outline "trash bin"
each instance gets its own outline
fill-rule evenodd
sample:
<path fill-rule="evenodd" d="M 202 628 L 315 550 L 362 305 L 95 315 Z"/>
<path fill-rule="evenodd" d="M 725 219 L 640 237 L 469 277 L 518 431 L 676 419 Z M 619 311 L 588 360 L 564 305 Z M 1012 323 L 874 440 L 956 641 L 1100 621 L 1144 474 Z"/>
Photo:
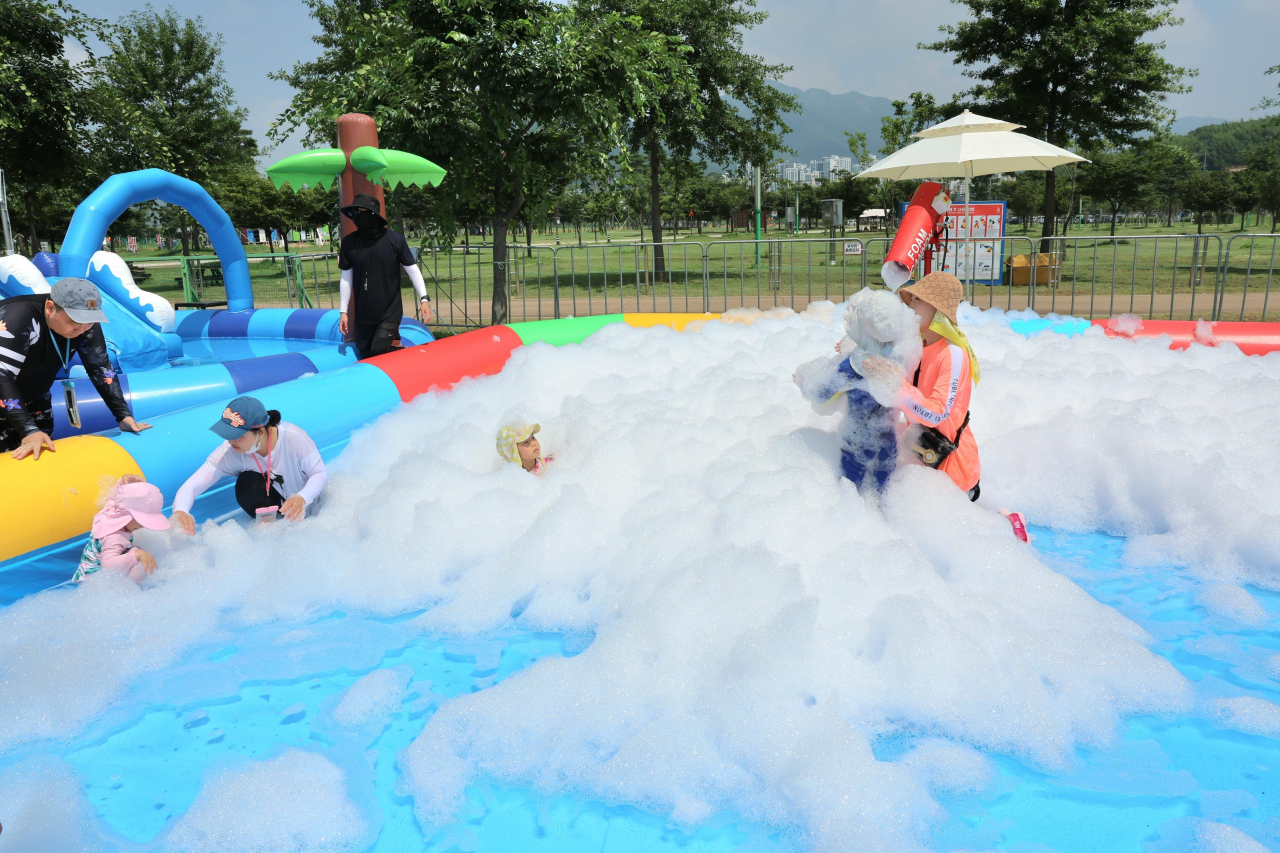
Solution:
<path fill-rule="evenodd" d="M 1035 285 L 1058 287 L 1061 279 L 1061 258 L 1054 254 L 1036 254 L 1035 259 Z M 1032 279 L 1032 256 L 1028 254 L 1011 255 L 1006 261 L 1006 281 L 1014 287 L 1028 287 Z"/>

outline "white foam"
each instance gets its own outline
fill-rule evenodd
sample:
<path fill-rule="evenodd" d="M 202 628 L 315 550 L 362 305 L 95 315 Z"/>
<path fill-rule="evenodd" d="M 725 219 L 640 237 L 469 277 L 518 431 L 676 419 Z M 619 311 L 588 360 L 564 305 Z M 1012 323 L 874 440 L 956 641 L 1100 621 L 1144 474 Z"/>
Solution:
<path fill-rule="evenodd" d="M 640 806 L 689 825 L 722 811 L 789 832 L 819 850 L 920 848 L 944 813 L 937 798 L 984 788 L 992 769 L 974 750 L 1013 755 L 1037 767 L 1067 769 L 1079 747 L 1107 748 L 1125 714 L 1178 712 L 1192 707 L 1191 690 L 1138 627 L 1042 564 L 989 506 L 1022 509 L 1032 522 L 1131 534 L 1137 560 L 1183 561 L 1216 583 L 1263 582 L 1279 561 L 1280 464 L 1258 449 L 1275 446 L 1280 358 L 1246 359 L 1228 345 L 1169 354 L 1158 342 L 1015 335 L 1003 317 L 962 315 L 982 363 L 972 425 L 983 455 L 983 501 L 973 506 L 941 474 L 915 466 L 900 471 L 880 504 L 866 502 L 838 474 L 838 442 L 829 420 L 813 412 L 792 383 L 794 366 L 830 353 L 843 332 L 835 305 L 797 315 L 753 317 L 752 324 L 707 322 L 693 334 L 609 326 L 580 346 L 521 348 L 501 374 L 421 399 L 360 431 L 333 467 L 324 512 L 301 523 L 248 531 L 227 523 L 171 550 L 162 534 L 145 544 L 163 563 L 152 588 L 104 579 L 18 603 L 0 614 L 0 749 L 40 737 L 71 737 L 118 697 L 141 673 L 169 665 L 190 646 L 257 623 L 301 620 L 336 609 L 385 615 L 427 610 L 416 623 L 425 632 L 465 637 L 517 628 L 595 635 L 587 650 L 572 658 L 546 658 L 489 689 L 448 700 L 400 759 L 419 817 L 429 825 L 457 817 L 464 788 L 476 778 Z M 503 463 L 492 448 L 496 429 L 518 410 L 543 424 L 540 440 L 556 461 L 542 478 Z M 384 684 L 350 691 L 352 719 L 378 717 Z M 880 745 L 902 735 L 927 738 L 898 759 L 877 760 Z"/>
<path fill-rule="evenodd" d="M 337 766 L 321 755 L 292 748 L 276 758 L 222 771 L 207 780 L 193 804 L 165 840 L 165 849 L 177 853 L 288 853 L 305 850 L 314 853 L 337 853 L 364 849 L 372 840 L 370 823 L 347 794 L 345 778 Z"/>
<path fill-rule="evenodd" d="M 0 769 L 0 819 L 3 829 L 0 839 L 0 849 L 7 853 L 49 853 L 53 851 L 77 851 L 81 853 L 93 853 L 107 848 L 97 830 L 91 809 L 83 794 L 79 781 L 70 767 L 61 761 L 47 756 L 39 756 Z"/>
<path fill-rule="evenodd" d="M 1146 853 L 1266 853 L 1267 847 L 1235 826 L 1197 817 L 1184 817 L 1171 820 L 1160 826 L 1158 840 L 1144 843 Z"/>
<path fill-rule="evenodd" d="M 384 726 L 403 699 L 406 688 L 413 674 L 410 666 L 376 670 L 362 677 L 347 689 L 332 713 L 334 721 L 343 726 L 355 728 Z"/>
<path fill-rule="evenodd" d="M 1097 327 L 1069 340 L 1048 332 L 1027 338 L 1009 332 L 1004 314 L 962 308 L 961 321 L 982 363 L 983 379 L 972 398 L 973 427 L 982 451 L 984 498 L 1025 511 L 1029 521 L 1077 531 L 1100 530 L 1130 537 L 1126 558 L 1135 564 L 1186 566 L 1210 580 L 1280 589 L 1280 457 L 1267 449 L 1280 445 L 1280 422 L 1273 416 L 1280 403 L 1280 354 L 1248 357 L 1231 344 L 1169 351 L 1167 339 L 1111 340 Z"/>
<path fill-rule="evenodd" d="M 1267 624 L 1271 618 L 1264 607 L 1246 590 L 1233 584 L 1225 583 L 1214 583 L 1206 586 L 1196 598 L 1197 603 L 1203 606 L 1211 612 L 1250 626 L 1262 626 Z"/>
<path fill-rule="evenodd" d="M 1280 738 L 1280 706 L 1258 697 L 1246 696 L 1213 699 L 1206 702 L 1208 716 L 1216 725 L 1250 734 L 1260 735 L 1273 738 Z"/>

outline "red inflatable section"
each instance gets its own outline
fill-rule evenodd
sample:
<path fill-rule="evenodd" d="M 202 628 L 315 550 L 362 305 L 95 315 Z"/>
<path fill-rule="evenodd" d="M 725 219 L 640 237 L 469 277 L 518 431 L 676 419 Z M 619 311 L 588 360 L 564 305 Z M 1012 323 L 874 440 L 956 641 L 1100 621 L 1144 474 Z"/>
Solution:
<path fill-rule="evenodd" d="M 1268 322 L 1225 322 L 1142 320 L 1140 328 L 1130 334 L 1126 333 L 1125 325 L 1115 318 L 1091 321 L 1095 325 L 1101 326 L 1110 337 L 1150 338 L 1168 334 L 1172 339 L 1171 349 L 1185 349 L 1195 342 L 1211 347 L 1226 342 L 1235 343 L 1245 355 L 1261 355 L 1280 350 L 1280 323 Z"/>
<path fill-rule="evenodd" d="M 523 344 L 515 331 L 503 325 L 484 328 L 437 340 L 429 345 L 412 347 L 367 359 L 364 363 L 378 367 L 393 381 L 403 401 L 407 402 L 433 389 L 449 389 L 464 378 L 496 374 L 502 370 L 512 351 Z"/>

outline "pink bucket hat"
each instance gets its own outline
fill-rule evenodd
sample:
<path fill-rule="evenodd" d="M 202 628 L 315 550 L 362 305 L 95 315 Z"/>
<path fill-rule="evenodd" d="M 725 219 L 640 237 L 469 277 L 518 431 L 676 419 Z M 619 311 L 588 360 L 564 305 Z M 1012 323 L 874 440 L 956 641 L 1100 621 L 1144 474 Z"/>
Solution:
<path fill-rule="evenodd" d="M 103 509 L 95 516 L 92 531 L 93 537 L 100 538 L 122 530 L 131 519 L 152 530 L 167 530 L 171 524 L 163 514 L 163 495 L 155 485 L 143 481 L 115 486 Z"/>

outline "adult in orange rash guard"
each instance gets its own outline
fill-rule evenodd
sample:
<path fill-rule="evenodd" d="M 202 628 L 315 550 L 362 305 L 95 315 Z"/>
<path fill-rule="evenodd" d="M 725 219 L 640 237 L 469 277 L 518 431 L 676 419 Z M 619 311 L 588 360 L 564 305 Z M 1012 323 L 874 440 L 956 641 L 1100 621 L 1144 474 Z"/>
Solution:
<path fill-rule="evenodd" d="M 904 382 L 900 391 L 901 407 L 909 421 L 935 429 L 953 443 L 960 434 L 958 446 L 939 466 L 972 501 L 979 496 L 980 462 L 976 440 L 967 419 L 973 382 L 973 367 L 967 347 L 959 345 L 934 329 L 941 327 L 959 341 L 966 341 L 958 331 L 956 312 L 963 295 L 963 285 L 954 275 L 935 271 L 912 285 L 902 287 L 898 292 L 903 301 L 919 315 L 924 347 L 918 372 Z M 872 374 L 885 374 L 897 366 L 867 364 L 863 365 Z"/>

